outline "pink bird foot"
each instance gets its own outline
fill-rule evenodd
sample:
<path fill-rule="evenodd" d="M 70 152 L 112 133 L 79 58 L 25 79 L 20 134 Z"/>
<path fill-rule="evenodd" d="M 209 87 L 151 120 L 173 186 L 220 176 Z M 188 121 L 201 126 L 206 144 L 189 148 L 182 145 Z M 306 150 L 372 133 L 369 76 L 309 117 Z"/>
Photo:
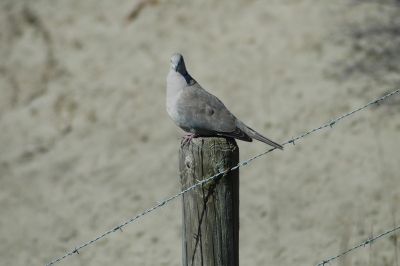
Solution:
<path fill-rule="evenodd" d="M 189 135 L 185 135 L 180 138 L 181 140 L 181 147 L 185 145 L 186 144 L 188 144 L 191 140 L 192 139 L 198 136 L 195 134 L 187 134 Z"/>

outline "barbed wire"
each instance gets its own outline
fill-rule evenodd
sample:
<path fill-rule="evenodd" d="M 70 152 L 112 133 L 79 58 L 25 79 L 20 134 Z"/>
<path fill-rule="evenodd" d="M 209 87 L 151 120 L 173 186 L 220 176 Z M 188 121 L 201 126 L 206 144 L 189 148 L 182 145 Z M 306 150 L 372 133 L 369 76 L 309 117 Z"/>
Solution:
<path fill-rule="evenodd" d="M 324 260 L 316 265 L 317 266 L 322 266 L 337 258 L 338 258 L 360 247 L 365 247 L 365 245 L 370 244 L 375 240 L 396 230 L 400 229 L 400 226 L 399 226 L 392 229 L 378 235 L 372 238 L 370 238 L 363 242 L 333 257 L 329 259 Z"/>
<path fill-rule="evenodd" d="M 137 215 L 131 219 L 115 227 L 99 236 L 80 246 L 74 248 L 73 250 L 59 258 L 50 262 L 45 266 L 49 266 L 67 257 L 76 253 L 79 254 L 79 250 L 89 245 L 106 236 L 111 233 L 121 230 L 121 232 L 123 227 L 137 219 L 161 207 L 170 201 L 184 194 L 198 186 L 200 186 L 212 180 L 225 173 L 225 171 L 223 171 L 201 181 L 171 197 L 160 202 L 156 205 L 149 209 Z M 329 126 L 332 127 L 336 123 L 342 119 L 359 111 L 371 105 L 375 104 L 379 104 L 379 102 L 399 92 L 400 92 L 400 88 L 378 99 L 376 99 L 368 103 L 363 106 L 332 120 L 328 123 L 319 127 L 313 129 L 295 138 L 293 138 L 283 143 L 282 146 L 290 143 L 294 144 L 296 140 L 300 139 L 316 131 L 320 130 Z M 248 164 L 255 159 L 273 151 L 276 148 L 263 152 L 248 159 L 231 168 L 230 170 L 234 170 Z M 328 260 L 324 261 L 323 260 L 323 264 L 328 262 L 332 260 L 337 257 L 334 257 Z M 388 233 L 398 229 L 395 228 L 387 232 Z M 344 253 L 339 255 L 340 256 L 348 252 L 348 251 Z"/>

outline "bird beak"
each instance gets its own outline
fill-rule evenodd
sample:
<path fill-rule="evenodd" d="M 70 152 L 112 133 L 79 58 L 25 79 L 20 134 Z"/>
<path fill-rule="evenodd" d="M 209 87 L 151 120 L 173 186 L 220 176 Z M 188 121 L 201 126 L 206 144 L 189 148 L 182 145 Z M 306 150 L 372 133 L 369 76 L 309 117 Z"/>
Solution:
<path fill-rule="evenodd" d="M 177 72 L 177 71 L 179 64 L 175 65 L 176 64 L 173 64 L 175 72 Z"/>

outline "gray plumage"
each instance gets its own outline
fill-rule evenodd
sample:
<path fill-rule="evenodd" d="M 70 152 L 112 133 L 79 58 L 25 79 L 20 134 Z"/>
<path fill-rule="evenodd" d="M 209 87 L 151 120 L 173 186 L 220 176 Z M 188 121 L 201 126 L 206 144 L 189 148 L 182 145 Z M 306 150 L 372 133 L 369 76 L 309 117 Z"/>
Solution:
<path fill-rule="evenodd" d="M 175 53 L 171 57 L 170 69 L 167 78 L 167 99 L 166 101 L 167 111 L 172 120 L 185 131 L 194 134 L 194 136 L 221 136 L 239 139 L 240 140 L 251 142 L 253 138 L 276 148 L 283 150 L 283 146 L 261 135 L 247 126 L 233 115 L 218 98 L 214 96 L 202 88 L 189 74 L 186 69 L 182 54 Z"/>

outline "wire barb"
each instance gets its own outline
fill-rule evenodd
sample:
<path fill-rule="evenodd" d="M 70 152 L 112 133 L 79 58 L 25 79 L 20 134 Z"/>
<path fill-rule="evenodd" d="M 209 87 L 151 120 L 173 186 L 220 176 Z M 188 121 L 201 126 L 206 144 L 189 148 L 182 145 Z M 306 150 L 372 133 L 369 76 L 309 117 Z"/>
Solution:
<path fill-rule="evenodd" d="M 370 244 L 371 247 L 372 243 L 373 239 L 372 241 L 369 237 L 363 244 L 364 248 L 366 246 L 364 245 Z"/>
<path fill-rule="evenodd" d="M 147 210 L 118 226 L 108 231 L 86 243 L 76 248 L 71 252 L 45 265 L 49 266 L 75 253 L 79 253 L 77 251 L 93 243 L 111 233 L 119 229 L 122 231 L 122 227 L 147 214 L 159 208 L 168 202 L 184 194 L 198 186 L 199 186 L 216 178 L 219 176 L 224 174 L 224 171 L 223 171 L 201 181 L 171 197 L 161 202 L 157 205 Z M 373 104 L 378 103 L 383 100 L 399 92 L 400 92 L 400 88 L 376 100 L 374 100 L 361 107 L 341 116 L 336 119 L 332 119 L 330 123 L 313 129 L 295 138 L 292 137 L 292 139 L 282 144 L 283 145 L 290 143 L 294 143 L 294 141 L 302 138 L 316 131 L 320 130 L 329 126 L 331 127 L 340 120 L 361 110 Z M 384 235 L 394 231 L 400 228 L 399 226 L 380 235 L 366 241 L 357 246 L 330 259 L 322 261 L 321 263 L 317 264 L 317 266 L 324 265 L 337 258 L 365 244 L 369 244 L 376 239 Z M 232 171 L 242 166 L 246 165 L 253 160 L 266 154 L 272 152 L 275 148 L 269 150 L 254 156 L 242 162 L 235 166 L 230 169 Z"/>
<path fill-rule="evenodd" d="M 113 227 L 113 232 L 114 232 L 118 230 L 121 230 L 119 231 L 123 232 L 122 229 L 121 225 L 117 225 L 114 229 Z"/>
<path fill-rule="evenodd" d="M 73 254 L 76 253 L 79 255 L 78 249 L 75 247 L 75 248 L 72 252 Z"/>

